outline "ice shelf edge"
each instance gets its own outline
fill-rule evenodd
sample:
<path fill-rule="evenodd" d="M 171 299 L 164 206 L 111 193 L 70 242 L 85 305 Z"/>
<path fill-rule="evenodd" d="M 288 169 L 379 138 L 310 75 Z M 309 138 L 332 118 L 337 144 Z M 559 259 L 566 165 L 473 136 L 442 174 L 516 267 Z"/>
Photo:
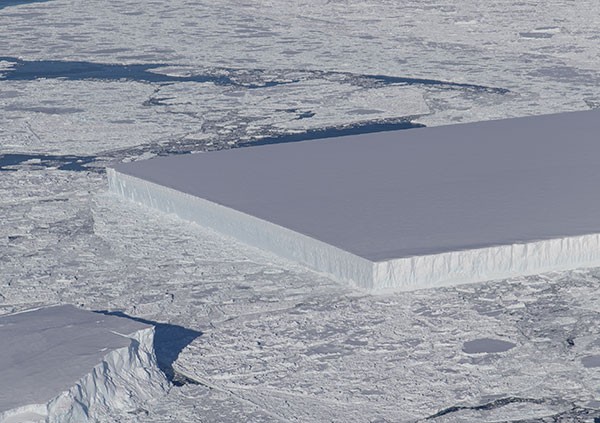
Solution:
<path fill-rule="evenodd" d="M 422 288 L 454 285 L 504 279 L 521 276 L 533 275 L 553 271 L 558 271 L 589 267 L 600 267 L 600 234 L 585 235 L 555 238 L 545 240 L 503 245 L 474 249 L 460 250 L 437 254 L 387 260 L 375 263 L 374 285 L 380 290 Z"/>
<path fill-rule="evenodd" d="M 218 204 L 151 182 L 119 172 L 113 169 L 107 169 L 109 190 L 127 199 L 212 229 L 250 245 L 269 251 L 287 259 L 304 264 L 312 269 L 371 292 L 398 291 L 480 282 L 575 268 L 600 266 L 600 234 L 594 234 L 556 238 L 551 239 L 426 255 L 385 260 L 374 262 L 294 231 Z"/>
<path fill-rule="evenodd" d="M 267 221 L 183 192 L 119 172 L 113 169 L 107 169 L 110 191 L 132 201 L 166 213 L 172 213 L 182 219 L 204 226 L 249 245 L 263 249 L 290 260 L 301 263 L 318 272 L 322 272 L 342 282 L 349 283 L 364 289 L 373 289 L 373 262 L 323 242 Z"/>

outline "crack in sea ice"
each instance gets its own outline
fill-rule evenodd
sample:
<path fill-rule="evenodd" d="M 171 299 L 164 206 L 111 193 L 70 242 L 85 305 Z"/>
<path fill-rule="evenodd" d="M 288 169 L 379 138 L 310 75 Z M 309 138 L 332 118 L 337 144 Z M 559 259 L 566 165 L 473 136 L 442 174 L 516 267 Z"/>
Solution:
<path fill-rule="evenodd" d="M 344 74 L 351 78 L 355 78 L 358 83 L 372 82 L 379 83 L 383 85 L 409 85 L 432 86 L 453 89 L 460 89 L 481 92 L 485 92 L 504 95 L 510 92 L 510 90 L 503 88 L 486 86 L 482 85 L 456 82 L 432 79 L 383 75 L 370 75 L 368 74 L 362 75 Z"/>
<path fill-rule="evenodd" d="M 236 145 L 239 147 L 255 146 L 302 141 L 345 136 L 398 130 L 420 128 L 426 127 L 424 124 L 414 123 L 409 119 L 399 119 L 397 120 L 367 121 L 356 124 L 340 126 L 312 129 L 298 133 L 292 133 L 269 136 L 255 140 L 241 142 Z"/>
<path fill-rule="evenodd" d="M 177 109 L 177 90 L 169 95 L 159 96 L 160 88 L 182 82 L 210 83 L 228 88 L 247 90 L 273 87 L 279 85 L 320 81 L 337 84 L 354 86 L 361 90 L 386 86 L 420 86 L 424 88 L 482 92 L 493 95 L 504 95 L 508 90 L 480 85 L 400 76 L 358 74 L 331 71 L 303 70 L 228 69 L 224 68 L 196 69 L 178 65 L 152 64 L 119 64 L 50 60 L 30 61 L 12 57 L 0 57 L 3 68 L 0 74 L 0 81 L 35 81 L 41 79 L 52 79 L 72 81 L 88 80 L 113 82 L 126 81 L 154 84 L 155 91 L 142 105 L 148 107 L 163 107 L 166 114 L 184 115 L 200 121 L 202 129 L 201 137 L 193 137 L 193 131 L 155 143 L 147 143 L 134 147 L 103 152 L 101 156 L 111 162 L 126 157 L 138 156 L 184 154 L 196 151 L 281 143 L 424 127 L 425 125 L 413 122 L 419 115 L 408 116 L 399 111 L 395 116 L 373 116 L 364 120 L 359 116 L 347 117 L 318 124 L 311 123 L 316 113 L 310 106 L 288 108 L 283 111 L 297 115 L 289 121 L 302 120 L 310 121 L 304 128 L 286 129 L 267 124 L 248 134 L 245 128 L 258 125 L 251 119 L 244 123 L 245 116 L 239 116 L 237 121 L 228 121 L 235 129 L 222 131 L 223 124 L 219 120 L 212 121 L 195 109 Z M 78 171 L 99 170 L 99 166 L 89 165 L 99 161 L 99 156 L 68 156 L 30 155 L 19 151 L 15 154 L 0 156 L 0 170 L 15 170 L 15 166 L 27 165 L 29 169 L 50 168 Z M 4 108 L 8 111 L 23 111 L 29 113 L 42 113 L 60 116 L 85 111 L 73 108 L 43 107 L 35 104 L 27 107 L 10 104 Z"/>
<path fill-rule="evenodd" d="M 495 400 L 491 402 L 475 406 L 452 406 L 444 409 L 431 416 L 427 417 L 426 420 L 430 420 L 438 418 L 458 411 L 467 410 L 481 411 L 482 410 L 490 410 L 505 406 L 509 404 L 516 403 L 522 403 L 543 404 L 545 401 L 541 399 L 523 398 L 515 397 L 508 397 Z"/>
<path fill-rule="evenodd" d="M 0 74 L 0 80 L 34 80 L 42 78 L 59 78 L 69 80 L 105 80 L 109 81 L 124 80 L 152 83 L 193 82 L 203 83 L 210 82 L 220 85 L 245 87 L 250 89 L 264 88 L 293 83 L 303 79 L 342 79 L 357 85 L 406 85 L 429 86 L 480 91 L 498 94 L 507 94 L 509 89 L 425 78 L 387 75 L 355 74 L 346 72 L 287 69 L 279 70 L 216 68 L 200 73 L 193 72 L 188 75 L 175 75 L 153 71 L 162 68 L 177 69 L 181 66 L 161 63 L 147 64 L 128 64 L 98 63 L 82 61 L 39 60 L 29 61 L 13 57 L 0 56 L 0 61 L 11 63 L 12 67 Z M 289 79 L 290 73 L 296 76 Z M 272 78 L 263 78 L 265 74 Z M 269 74 L 277 74 L 276 78 Z"/>
<path fill-rule="evenodd" d="M 587 421 L 596 423 L 600 423 L 600 411 L 571 404 L 566 404 L 561 401 L 544 399 L 513 397 L 505 397 L 486 403 L 474 406 L 452 406 L 444 409 L 430 416 L 426 417 L 423 421 L 434 420 L 448 416 L 461 411 L 473 411 L 478 412 L 493 411 L 512 404 L 548 405 L 555 406 L 560 405 L 569 409 L 542 417 L 509 419 L 503 421 L 514 423 L 559 423 L 577 421 Z"/>
<path fill-rule="evenodd" d="M 0 56 L 0 61 L 12 63 L 12 67 L 4 70 L 0 80 L 23 81 L 30 81 L 44 78 L 48 79 L 52 78 L 70 80 L 92 80 L 115 81 L 124 80 L 148 83 L 194 82 L 201 83 L 211 82 L 217 85 L 238 86 L 249 88 L 257 88 L 274 86 L 283 83 L 276 81 L 267 81 L 258 84 L 237 81 L 232 77 L 223 75 L 218 72 L 183 76 L 155 72 L 151 70 L 169 66 L 165 64 L 130 64 L 126 65 L 106 63 L 97 63 L 81 61 L 70 61 L 48 60 L 28 61 L 17 58 Z"/>

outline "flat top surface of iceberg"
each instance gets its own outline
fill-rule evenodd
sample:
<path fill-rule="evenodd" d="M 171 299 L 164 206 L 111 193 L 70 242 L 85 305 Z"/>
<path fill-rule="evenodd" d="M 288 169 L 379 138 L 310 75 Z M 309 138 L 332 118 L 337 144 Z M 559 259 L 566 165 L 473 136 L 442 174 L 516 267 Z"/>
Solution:
<path fill-rule="evenodd" d="M 600 232 L 600 197 L 596 193 L 600 178 L 600 110 L 588 111 L 360 135 L 163 158 L 118 165 L 117 171 L 200 197 L 296 231 L 374 261 Z"/>
<path fill-rule="evenodd" d="M 100 363 L 103 357 L 115 349 L 129 346 L 132 340 L 126 336 L 151 326 L 128 319 L 86 311 L 67 305 L 32 310 L 0 317 L 0 413 L 9 410 L 28 405 L 43 404 L 68 389 Z"/>

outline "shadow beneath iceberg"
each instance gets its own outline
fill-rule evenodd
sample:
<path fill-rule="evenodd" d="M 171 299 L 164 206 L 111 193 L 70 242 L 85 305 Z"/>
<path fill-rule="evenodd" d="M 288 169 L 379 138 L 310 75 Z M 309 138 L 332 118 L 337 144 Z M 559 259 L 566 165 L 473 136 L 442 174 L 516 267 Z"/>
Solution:
<path fill-rule="evenodd" d="M 119 311 L 114 311 L 98 310 L 97 313 L 125 318 L 149 325 L 155 326 L 154 346 L 157 361 L 158 367 L 164 372 L 170 382 L 176 385 L 181 385 L 192 382 L 184 376 L 176 373 L 173 368 L 173 364 L 178 357 L 181 351 L 194 340 L 202 335 L 202 332 L 175 325 L 157 322 L 136 317 L 131 316 Z"/>

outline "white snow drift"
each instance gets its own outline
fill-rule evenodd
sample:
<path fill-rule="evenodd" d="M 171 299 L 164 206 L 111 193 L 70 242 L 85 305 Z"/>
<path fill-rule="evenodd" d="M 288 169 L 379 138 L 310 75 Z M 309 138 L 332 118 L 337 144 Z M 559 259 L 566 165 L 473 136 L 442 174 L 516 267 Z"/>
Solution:
<path fill-rule="evenodd" d="M 55 306 L 0 317 L 0 422 L 78 422 L 95 421 L 110 413 L 132 411 L 139 404 L 165 392 L 168 382 L 157 366 L 153 348 L 154 327 L 128 319 L 89 312 L 70 306 Z"/>

